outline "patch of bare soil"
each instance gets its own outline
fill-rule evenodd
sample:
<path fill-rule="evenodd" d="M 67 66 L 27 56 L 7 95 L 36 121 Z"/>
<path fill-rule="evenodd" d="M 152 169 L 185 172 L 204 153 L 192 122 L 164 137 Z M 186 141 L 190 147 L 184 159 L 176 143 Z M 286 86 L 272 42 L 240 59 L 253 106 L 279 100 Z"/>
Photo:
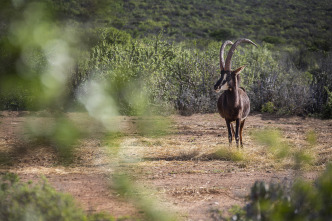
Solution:
<path fill-rule="evenodd" d="M 132 203 L 125 201 L 111 188 L 111 178 L 114 171 L 125 171 L 132 175 L 134 182 L 150 190 L 149 197 L 157 200 L 162 207 L 177 214 L 180 219 L 189 220 L 210 220 L 211 210 L 217 209 L 226 213 L 234 205 L 245 205 L 246 197 L 250 192 L 250 188 L 256 180 L 263 180 L 269 182 L 291 182 L 296 175 L 311 180 L 315 179 L 320 172 L 332 158 L 332 120 L 321 120 L 312 118 L 290 117 L 279 117 L 263 114 L 252 114 L 246 121 L 244 131 L 244 148 L 237 150 L 235 144 L 230 148 L 242 157 L 237 160 L 224 160 L 206 157 L 222 148 L 228 148 L 228 142 L 225 122 L 216 114 L 193 115 L 186 117 L 176 115 L 171 117 L 171 133 L 164 136 L 142 136 L 137 130 L 136 123 L 142 119 L 135 117 L 120 117 L 115 121 L 126 136 L 122 137 L 115 151 L 111 151 L 104 131 L 101 126 L 93 122 L 85 113 L 74 113 L 68 114 L 79 126 L 90 130 L 91 134 L 80 141 L 75 150 L 73 163 L 68 166 L 61 166 L 55 149 L 45 143 L 27 142 L 25 137 L 27 132 L 23 129 L 25 124 L 31 118 L 46 123 L 50 117 L 36 114 L 17 112 L 0 112 L 0 172 L 15 172 L 24 180 L 39 180 L 41 176 L 46 176 L 50 184 L 60 191 L 71 194 L 83 207 L 88 212 L 108 212 L 117 217 L 126 216 L 137 216 L 140 212 Z M 294 170 L 291 160 L 276 160 L 265 148 L 254 141 L 251 135 L 254 131 L 268 128 L 276 128 L 281 130 L 283 138 L 290 143 L 292 148 L 300 149 L 309 147 L 306 137 L 309 131 L 314 131 L 317 137 L 317 143 L 310 149 L 315 155 L 314 161 L 311 165 L 300 172 Z"/>

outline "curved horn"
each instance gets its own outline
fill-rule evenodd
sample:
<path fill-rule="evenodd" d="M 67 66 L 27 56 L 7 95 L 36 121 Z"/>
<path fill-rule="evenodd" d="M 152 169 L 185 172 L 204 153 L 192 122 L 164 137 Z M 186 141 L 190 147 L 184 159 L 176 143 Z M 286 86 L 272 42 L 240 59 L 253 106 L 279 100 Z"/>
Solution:
<path fill-rule="evenodd" d="M 227 45 L 229 44 L 233 45 L 233 42 L 229 41 L 230 40 L 226 40 L 225 43 L 224 41 L 220 49 L 220 70 L 224 70 L 225 68 L 224 54 L 224 50 Z"/>
<path fill-rule="evenodd" d="M 248 39 L 243 38 L 238 40 L 237 40 L 232 46 L 229 51 L 226 59 L 225 68 L 226 71 L 231 71 L 231 60 L 234 52 L 236 48 L 239 44 L 243 42 L 252 44 L 257 47 L 257 45 L 255 43 Z"/>

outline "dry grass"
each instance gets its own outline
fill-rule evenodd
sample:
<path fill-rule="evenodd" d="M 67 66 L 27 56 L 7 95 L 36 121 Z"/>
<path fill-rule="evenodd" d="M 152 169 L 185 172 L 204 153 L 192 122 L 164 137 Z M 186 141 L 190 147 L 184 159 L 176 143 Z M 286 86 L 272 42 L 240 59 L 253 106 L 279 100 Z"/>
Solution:
<path fill-rule="evenodd" d="M 252 115 L 247 119 L 244 131 L 244 148 L 236 148 L 235 143 L 228 148 L 227 132 L 224 121 L 217 114 L 195 115 L 185 117 L 181 116 L 172 116 L 167 119 L 159 119 L 160 122 L 149 128 L 154 119 L 131 117 L 120 117 L 112 121 L 121 132 L 107 134 L 100 124 L 93 123 L 84 113 L 71 113 L 67 116 L 77 123 L 78 127 L 87 127 L 87 136 L 80 140 L 73 164 L 67 168 L 60 167 L 53 153 L 46 153 L 49 149 L 29 149 L 19 158 L 15 157 L 11 170 L 24 174 L 47 174 L 54 177 L 54 182 L 61 188 L 70 182 L 60 180 L 61 171 L 71 179 L 71 174 L 75 174 L 77 180 L 72 180 L 71 187 L 64 187 L 65 192 L 68 188 L 88 207 L 90 203 L 76 186 L 78 181 L 85 177 L 89 182 L 88 175 L 95 178 L 85 191 L 85 195 L 97 190 L 96 186 L 106 181 L 98 174 L 110 174 L 117 170 L 126 172 L 132 176 L 134 181 L 140 182 L 145 187 L 159 190 L 153 193 L 153 197 L 163 195 L 166 199 L 167 205 L 172 204 L 191 218 L 197 221 L 197 214 L 205 214 L 209 210 L 211 202 L 218 202 L 222 210 L 229 208 L 236 203 L 244 203 L 244 198 L 253 182 L 257 179 L 262 179 L 266 181 L 273 179 L 281 180 L 286 176 L 294 174 L 294 169 L 300 169 L 306 171 L 315 171 L 323 169 L 332 160 L 332 120 L 323 121 L 310 118 L 304 120 L 298 117 L 282 118 L 266 115 Z M 3 115 L 1 119 L 0 154 L 0 164 L 8 156 L 12 157 L 12 145 L 17 137 L 13 136 L 13 131 L 19 129 L 17 125 L 25 120 L 25 116 L 12 118 Z M 104 197 L 92 195 L 95 205 L 103 205 L 108 203 L 104 189 Z M 47 122 L 47 116 L 43 116 L 38 120 Z M 120 205 L 116 200 L 113 205 Z M 85 181 L 80 188 L 87 185 Z M 198 217 L 204 220 L 205 215 Z M 272 131 L 266 130 L 272 127 Z M 95 198 L 100 199 L 99 203 Z"/>
<path fill-rule="evenodd" d="M 176 188 L 169 190 L 166 191 L 167 193 L 172 195 L 175 196 L 179 196 L 184 195 L 188 196 L 197 195 L 204 195 L 217 194 L 215 195 L 224 194 L 228 194 L 228 192 L 226 189 L 218 187 L 206 188 L 208 187 L 198 187 L 200 188 L 194 187 L 184 187 L 180 188 Z"/>
<path fill-rule="evenodd" d="M 222 147 L 210 154 L 203 155 L 202 158 L 203 159 L 214 160 L 231 161 L 235 162 L 242 161 L 246 161 L 246 157 L 243 151 L 240 151 L 242 150 L 226 147 Z"/>
<path fill-rule="evenodd" d="M 232 147 L 228 147 L 226 136 L 226 130 L 222 122 L 217 115 L 206 115 L 202 118 L 200 114 L 195 116 L 180 118 L 176 116 L 172 118 L 176 130 L 164 136 L 152 137 L 138 137 L 138 145 L 144 146 L 143 160 L 152 161 L 160 160 L 171 161 L 196 161 L 217 160 L 235 162 L 241 162 L 247 166 L 252 167 L 283 169 L 296 169 L 301 168 L 307 170 L 317 169 L 322 165 L 326 164 L 331 158 L 332 151 L 328 147 L 328 141 L 320 142 L 320 136 L 326 136 L 326 129 L 330 127 L 324 128 L 325 132 L 317 132 L 310 127 L 316 123 L 310 121 L 303 125 L 299 118 L 293 118 L 291 122 L 287 123 L 287 119 L 281 122 L 278 118 L 273 125 L 272 123 L 274 119 L 265 121 L 259 120 L 247 121 L 244 137 L 244 148 L 237 149 L 234 143 Z M 223 134 L 220 137 L 219 133 Z"/>

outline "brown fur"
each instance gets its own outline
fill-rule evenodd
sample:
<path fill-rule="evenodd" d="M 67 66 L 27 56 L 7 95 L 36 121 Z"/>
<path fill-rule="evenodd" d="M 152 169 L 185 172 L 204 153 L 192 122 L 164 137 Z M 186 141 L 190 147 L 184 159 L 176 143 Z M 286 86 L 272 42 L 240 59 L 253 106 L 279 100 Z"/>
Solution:
<path fill-rule="evenodd" d="M 239 145 L 239 139 L 242 148 L 243 147 L 242 138 L 242 133 L 246 117 L 249 115 L 250 109 L 250 101 L 244 89 L 245 88 L 240 87 L 240 72 L 246 67 L 243 66 L 231 72 L 231 60 L 237 46 L 243 42 L 245 43 L 249 43 L 257 47 L 257 45 L 249 39 L 243 38 L 237 40 L 234 44 L 228 40 L 223 43 L 220 49 L 220 66 L 221 70 L 220 74 L 221 76 L 214 86 L 214 88 L 217 92 L 224 89 L 224 93 L 219 97 L 217 105 L 221 117 L 225 118 L 226 123 L 228 131 L 229 143 L 231 146 L 233 135 L 235 138 L 237 146 Z M 223 57 L 225 48 L 228 45 L 232 45 L 228 52 L 228 54 L 225 62 Z M 235 132 L 232 122 L 236 121 Z"/>
<path fill-rule="evenodd" d="M 239 98 L 239 104 L 237 105 L 234 104 L 234 90 L 230 91 L 230 90 L 226 91 L 219 97 L 217 106 L 218 108 L 219 113 L 222 117 L 231 121 L 232 122 L 237 120 L 235 119 L 241 119 L 245 118 L 249 115 L 250 109 L 250 102 L 249 98 L 245 92 L 242 88 L 238 88 Z"/>
<path fill-rule="evenodd" d="M 218 100 L 217 106 L 219 113 L 221 117 L 225 118 L 228 130 L 229 135 L 229 139 L 230 145 L 234 136 L 238 146 L 238 140 L 243 147 L 242 138 L 242 134 L 245 118 L 249 115 L 250 109 L 250 102 L 249 98 L 246 93 L 239 85 L 239 73 L 245 68 L 243 67 L 231 72 L 231 80 L 229 83 L 229 89 L 225 91 L 221 95 Z M 235 132 L 232 123 L 232 122 L 236 121 L 236 129 Z"/>

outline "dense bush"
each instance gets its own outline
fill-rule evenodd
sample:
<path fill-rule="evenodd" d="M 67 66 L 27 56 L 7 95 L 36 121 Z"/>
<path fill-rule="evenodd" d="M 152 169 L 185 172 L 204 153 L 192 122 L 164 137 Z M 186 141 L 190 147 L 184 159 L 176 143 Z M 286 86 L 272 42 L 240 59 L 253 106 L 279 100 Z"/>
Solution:
<path fill-rule="evenodd" d="M 25 183 L 21 182 L 15 174 L 6 174 L 0 176 L 0 220 L 5 221 L 36 220 L 41 220 L 56 221 L 65 220 L 69 221 L 74 220 L 80 220 L 84 221 L 93 220 L 95 221 L 100 220 L 116 220 L 109 215 L 101 214 L 96 214 L 88 216 L 75 203 L 71 196 L 56 191 L 44 180 L 41 184 Z"/>
<path fill-rule="evenodd" d="M 261 111 L 263 112 L 272 113 L 276 110 L 275 109 L 274 104 L 270 101 L 262 105 Z"/>
<path fill-rule="evenodd" d="M 183 3 L 179 5 L 168 4 L 169 8 L 154 8 L 166 12 L 167 16 L 156 19 L 145 19 L 142 9 L 149 9 L 148 1 L 128 1 L 124 3 L 117 1 L 111 3 L 121 16 L 128 8 L 137 10 L 139 19 L 136 20 L 138 27 L 144 26 L 147 32 L 151 32 L 149 37 L 140 38 L 133 33 L 100 24 L 92 27 L 88 24 L 77 24 L 70 19 L 78 20 L 85 13 L 92 15 L 81 20 L 102 18 L 106 10 L 97 9 L 101 2 L 85 0 L 81 5 L 77 1 L 63 2 L 58 6 L 30 7 L 28 3 L 21 3 L 20 7 L 4 4 L 11 12 L 5 20 L 6 25 L 1 27 L 0 42 L 0 109 L 41 109 L 46 107 L 53 109 L 68 109 L 77 104 L 77 97 L 84 97 L 88 92 L 89 82 L 103 82 L 106 88 L 101 90 L 112 97 L 111 101 L 106 103 L 111 104 L 123 114 L 141 114 L 147 110 L 167 114 L 176 111 L 183 114 L 215 112 L 218 96 L 212 88 L 219 75 L 219 50 L 221 43 L 208 39 L 207 34 L 218 40 L 239 35 L 233 27 L 221 27 L 217 29 L 204 28 L 203 40 L 185 40 L 175 43 L 170 33 L 177 30 L 167 30 L 164 35 L 156 35 L 152 29 L 167 24 L 166 17 L 175 13 L 191 16 L 193 11 L 197 11 L 197 16 L 212 16 L 211 12 L 203 13 Z M 329 91 L 332 91 L 331 66 L 331 53 L 327 52 L 322 53 L 305 47 L 298 49 L 290 47 L 277 49 L 267 42 L 256 48 L 240 46 L 233 59 L 233 68 L 243 65 L 248 65 L 242 74 L 242 85 L 246 90 L 251 100 L 251 109 L 258 111 L 265 110 L 268 104 L 273 104 L 273 111 L 279 114 L 299 114 L 318 113 L 326 118 L 332 118 L 329 109 Z M 272 35 L 264 35 L 264 41 L 278 44 L 284 42 L 284 38 L 278 38 Z M 72 22 L 56 22 L 51 8 Z M 200 27 L 204 26 L 200 19 L 196 19 L 196 25 Z M 33 37 L 36 32 L 44 33 L 37 38 Z M 260 21 L 268 24 L 273 22 L 267 19 Z M 125 25 L 128 21 L 124 18 L 121 22 Z M 187 35 L 198 34 L 193 31 Z M 223 5 L 218 2 L 216 7 Z M 27 13 L 17 13 L 25 10 Z M 249 8 L 246 13 L 251 13 Z M 34 20 L 44 21 L 39 23 Z M 59 59 L 55 63 L 54 58 Z"/>
<path fill-rule="evenodd" d="M 133 39 L 125 32 L 112 28 L 99 28 L 87 32 L 85 38 L 88 48 L 83 48 L 77 55 L 76 67 L 72 69 L 66 91 L 67 97 L 74 102 L 76 94 L 85 92 L 81 89 L 90 81 L 95 80 L 108 82 L 109 87 L 106 92 L 112 96 L 121 113 L 126 114 L 138 114 L 144 109 L 142 105 L 154 110 L 168 114 L 175 110 L 183 114 L 216 112 L 216 102 L 219 95 L 214 92 L 212 87 L 219 76 L 219 49 L 221 43 L 211 41 L 205 46 L 198 46 L 181 43 L 170 43 L 165 36 L 159 35 L 153 38 Z M 247 66 L 242 74 L 242 85 L 246 90 L 251 100 L 251 110 L 261 111 L 268 104 L 273 104 L 273 110 L 280 114 L 299 114 L 319 112 L 324 112 L 324 117 L 331 117 L 328 111 L 328 94 L 326 88 L 331 90 L 330 77 L 330 66 L 326 65 L 329 60 L 330 55 L 315 69 L 310 72 L 302 71 L 297 65 L 299 61 L 293 59 L 294 55 L 284 52 L 271 51 L 267 46 L 263 45 L 257 49 L 240 46 L 234 56 L 233 61 L 233 68 L 246 64 Z M 38 86 L 23 88 L 18 83 L 16 88 L 12 88 L 6 92 L 4 86 L 0 95 L 1 109 L 30 109 L 35 107 L 38 100 L 34 95 L 38 94 Z M 39 67 L 43 67 L 44 57 L 38 54 L 32 54 L 33 65 L 31 71 L 39 72 Z"/>
<path fill-rule="evenodd" d="M 127 44 L 114 44 L 103 41 L 92 49 L 86 70 L 82 72 L 95 73 L 94 77 L 108 81 L 112 85 L 110 93 L 114 98 L 123 113 L 130 114 L 138 113 L 135 109 L 137 105 L 136 101 L 142 101 L 145 105 L 158 106 L 165 111 L 165 107 L 172 107 L 184 114 L 212 112 L 216 112 L 216 102 L 219 95 L 214 92 L 212 87 L 219 76 L 218 70 L 220 42 L 210 42 L 203 50 L 191 45 L 170 43 L 159 36 L 152 38 L 138 40 L 131 39 Z M 295 114 L 304 113 L 307 107 L 312 105 L 312 97 L 310 86 L 312 79 L 310 74 L 298 70 L 287 55 L 270 51 L 264 44 L 261 48 L 255 49 L 244 47 L 239 48 L 233 59 L 233 68 L 246 64 L 246 68 L 242 74 L 242 83 L 250 97 L 252 110 L 261 111 L 268 102 L 273 103 L 274 109 L 281 114 Z"/>
<path fill-rule="evenodd" d="M 89 60 L 88 70 L 83 71 L 95 73 L 93 77 L 100 80 L 106 81 L 111 85 L 109 92 L 116 102 L 122 112 L 128 114 L 136 114 L 141 104 L 148 105 L 165 110 L 165 107 L 174 107 L 184 113 L 215 111 L 215 96 L 211 88 L 216 78 L 215 56 L 210 53 L 205 53 L 197 49 L 189 49 L 185 46 L 180 44 L 175 45 L 160 39 L 161 35 L 153 39 L 148 38 L 140 40 L 133 40 L 127 44 L 110 44 L 104 41 L 93 48 Z"/>
<path fill-rule="evenodd" d="M 81 89 L 91 79 L 107 82 L 111 86 L 107 89 L 122 114 L 137 114 L 142 107 L 148 105 L 154 109 L 159 109 L 168 114 L 173 108 L 183 114 L 216 112 L 216 102 L 219 95 L 214 92 L 212 87 L 219 76 L 218 63 L 220 42 L 211 42 L 206 46 L 200 49 L 195 46 L 182 43 L 170 43 L 160 35 L 153 38 L 133 39 L 125 32 L 114 29 L 102 29 L 98 28 L 87 34 L 89 41 L 90 49 L 83 49 L 78 55 L 76 68 L 72 70 L 67 92 L 71 100 L 75 100 L 75 94 L 85 92 Z M 242 85 L 246 90 L 251 100 L 251 109 L 259 111 L 264 110 L 265 104 L 273 104 L 273 111 L 282 114 L 295 114 L 319 111 L 326 110 L 327 92 L 323 88 L 330 81 L 325 81 L 328 71 L 316 70 L 313 74 L 299 70 L 286 53 L 273 52 L 263 45 L 257 49 L 240 46 L 233 59 L 233 68 L 246 64 L 246 68 L 242 74 Z M 25 109 L 33 107 L 35 98 L 28 90 L 22 91 L 18 87 L 8 93 L 1 93 L 0 98 L 2 109 Z M 325 118 L 330 113 L 325 111 Z"/>
<path fill-rule="evenodd" d="M 332 91 L 332 53 L 329 53 L 323 56 L 320 56 L 316 54 L 315 55 L 318 59 L 317 64 L 312 68 L 309 71 L 312 77 L 311 88 L 311 95 L 313 100 L 313 104 L 310 108 L 309 112 L 319 113 L 323 113 L 323 118 L 332 118 L 332 115 L 330 111 L 328 111 L 329 107 L 330 97 L 331 96 L 330 91 Z"/>
<path fill-rule="evenodd" d="M 220 41 L 230 38 L 232 39 L 245 36 L 258 42 L 262 41 L 279 44 L 284 43 L 288 45 L 304 46 L 313 50 L 320 50 L 327 51 L 331 50 L 331 21 L 330 5 L 328 1 L 307 1 L 285 0 L 275 1 L 263 0 L 258 2 L 250 0 L 239 0 L 235 1 L 215 0 L 198 1 L 194 0 L 179 1 L 165 0 L 129 0 L 125 1 L 115 0 L 102 5 L 102 9 L 109 13 L 95 13 L 95 7 L 87 8 L 89 0 L 84 0 L 82 4 L 78 5 L 72 4 L 62 10 L 72 13 L 66 16 L 76 17 L 77 11 L 81 12 L 85 8 L 85 12 L 98 16 L 91 17 L 97 24 L 110 25 L 126 31 L 135 37 L 156 35 L 159 31 L 164 30 L 167 35 L 173 39 L 180 41 L 188 39 L 195 39 L 206 38 Z M 90 3 L 103 2 L 99 0 L 90 0 Z M 77 10 L 71 8 L 76 6 Z M 77 2 L 73 0 L 69 2 Z"/>
<path fill-rule="evenodd" d="M 238 210 L 229 220 L 301 220 L 330 220 L 332 216 L 332 167 L 330 164 L 326 170 L 313 184 L 308 182 L 309 181 L 298 180 L 290 186 L 286 183 L 282 184 L 268 184 L 258 181 L 252 186 L 248 205 L 242 210 Z M 221 216 L 218 220 L 224 220 Z"/>
<path fill-rule="evenodd" d="M 328 98 L 327 101 L 323 107 L 323 111 L 322 116 L 324 118 L 331 118 L 332 116 L 332 94 L 331 90 L 330 92 L 326 86 L 325 88 L 328 94 Z"/>

